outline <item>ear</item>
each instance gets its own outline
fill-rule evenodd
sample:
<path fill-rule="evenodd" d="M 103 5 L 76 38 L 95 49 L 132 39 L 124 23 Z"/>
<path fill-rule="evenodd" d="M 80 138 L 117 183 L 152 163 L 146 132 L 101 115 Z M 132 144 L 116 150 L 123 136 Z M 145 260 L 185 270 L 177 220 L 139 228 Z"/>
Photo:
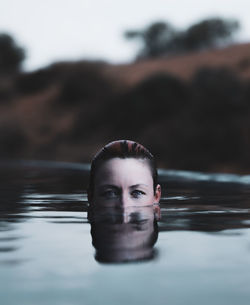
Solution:
<path fill-rule="evenodd" d="M 161 186 L 158 184 L 156 187 L 154 199 L 154 207 L 153 205 L 154 213 L 155 217 L 157 221 L 159 221 L 161 217 L 161 212 L 159 202 L 160 202 L 161 194 Z"/>
<path fill-rule="evenodd" d="M 157 187 L 156 185 L 155 194 L 154 198 L 155 196 L 154 200 L 154 203 L 159 203 L 161 198 L 161 187 L 158 183 Z"/>

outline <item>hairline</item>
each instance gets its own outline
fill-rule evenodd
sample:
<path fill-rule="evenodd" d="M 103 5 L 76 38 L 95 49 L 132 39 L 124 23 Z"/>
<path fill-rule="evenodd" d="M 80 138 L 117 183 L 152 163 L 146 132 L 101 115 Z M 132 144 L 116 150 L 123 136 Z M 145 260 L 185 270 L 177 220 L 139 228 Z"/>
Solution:
<path fill-rule="evenodd" d="M 119 156 L 113 155 L 115 156 L 109 156 L 102 158 L 98 159 L 98 158 L 92 160 L 90 175 L 90 180 L 91 184 L 89 186 L 88 191 L 90 191 L 93 196 L 94 191 L 94 187 L 95 183 L 94 182 L 96 174 L 99 169 L 101 164 L 116 158 L 123 160 L 128 159 L 134 159 L 139 161 L 143 161 L 147 163 L 148 167 L 152 177 L 153 183 L 153 189 L 154 193 L 156 192 L 157 180 L 158 176 L 157 169 L 155 165 L 155 162 L 154 158 L 149 158 L 146 156 L 138 156 L 132 155 L 124 156 L 126 155 Z M 153 163 L 154 165 L 152 168 L 151 163 Z M 156 182 L 155 180 L 156 177 Z"/>

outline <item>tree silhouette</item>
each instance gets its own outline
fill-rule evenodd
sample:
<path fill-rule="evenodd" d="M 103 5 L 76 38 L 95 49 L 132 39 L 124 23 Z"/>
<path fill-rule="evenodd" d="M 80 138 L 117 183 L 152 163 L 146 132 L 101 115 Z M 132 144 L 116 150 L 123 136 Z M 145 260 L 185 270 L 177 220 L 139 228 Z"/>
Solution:
<path fill-rule="evenodd" d="M 17 71 L 20 69 L 21 64 L 25 57 L 25 54 L 24 49 L 20 48 L 22 47 L 17 46 L 14 40 L 10 35 L 2 33 L 1 35 L 0 33 L 0 72 L 1 74 L 6 73 Z"/>
<path fill-rule="evenodd" d="M 188 28 L 183 36 L 184 44 L 184 50 L 191 50 L 204 49 L 212 47 L 229 42 L 230 42 L 235 31 L 239 29 L 239 22 L 232 20 L 225 20 L 218 18 L 214 18 L 205 20 L 193 25 Z"/>
<path fill-rule="evenodd" d="M 158 57 L 163 55 L 167 55 L 175 53 L 182 53 L 195 50 L 205 49 L 227 43 L 231 42 L 234 34 L 240 27 L 239 23 L 235 20 L 226 20 L 218 18 L 210 18 L 212 19 L 207 19 L 190 26 L 189 28 L 183 31 L 178 30 L 166 22 L 156 22 L 141 30 L 132 30 L 124 32 L 127 39 L 138 39 L 142 44 L 142 49 L 139 51 L 138 58 Z"/>
<path fill-rule="evenodd" d="M 173 40 L 174 36 L 176 35 L 174 30 L 172 26 L 168 23 L 164 22 L 156 22 L 149 26 L 144 30 L 138 31 L 129 31 L 125 32 L 125 37 L 128 39 L 132 39 L 136 38 L 141 40 L 143 44 L 143 48 L 139 54 L 139 57 L 156 57 L 162 54 L 162 52 L 165 48 L 167 43 Z"/>

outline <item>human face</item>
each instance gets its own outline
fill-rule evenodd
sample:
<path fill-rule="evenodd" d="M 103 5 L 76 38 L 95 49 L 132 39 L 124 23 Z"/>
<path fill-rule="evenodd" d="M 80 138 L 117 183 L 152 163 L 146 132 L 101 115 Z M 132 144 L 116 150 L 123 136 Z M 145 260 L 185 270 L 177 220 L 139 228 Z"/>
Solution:
<path fill-rule="evenodd" d="M 125 208 L 131 206 L 144 206 L 151 205 L 154 203 L 158 203 L 160 199 L 160 186 L 158 185 L 155 192 L 154 191 L 152 174 L 146 160 L 133 158 L 127 158 L 123 159 L 119 158 L 113 158 L 103 162 L 97 170 L 94 180 L 94 187 L 92 199 L 92 203 L 100 207 L 118 207 Z"/>

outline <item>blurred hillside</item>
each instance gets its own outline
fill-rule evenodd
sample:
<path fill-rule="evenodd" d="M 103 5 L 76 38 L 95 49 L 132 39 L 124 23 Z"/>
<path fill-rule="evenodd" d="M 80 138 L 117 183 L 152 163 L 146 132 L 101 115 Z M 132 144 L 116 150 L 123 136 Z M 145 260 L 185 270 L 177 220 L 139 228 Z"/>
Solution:
<path fill-rule="evenodd" d="M 119 79 L 123 84 L 134 86 L 144 79 L 153 75 L 153 74 L 164 73 L 170 74 L 184 81 L 189 81 L 196 73 L 199 69 L 206 68 L 214 69 L 221 68 L 225 68 L 229 69 L 234 73 L 242 80 L 250 80 L 250 43 L 246 44 L 237 44 L 229 46 L 225 48 L 216 48 L 209 50 L 194 52 L 176 56 L 156 58 L 137 61 L 134 63 L 126 65 L 108 66 L 107 69 L 108 76 L 115 75 L 115 79 Z"/>
<path fill-rule="evenodd" d="M 240 44 L 229 47 L 143 60 L 128 65 L 112 65 L 102 62 L 67 62 L 57 63 L 43 69 L 29 73 L 18 72 L 0 75 L 0 158 L 38 159 L 89 162 L 95 153 L 101 146 L 114 139 L 126 138 L 136 140 L 147 146 L 155 155 L 161 167 L 193 170 L 239 172 L 249 172 L 250 168 L 250 77 L 250 44 Z"/>

